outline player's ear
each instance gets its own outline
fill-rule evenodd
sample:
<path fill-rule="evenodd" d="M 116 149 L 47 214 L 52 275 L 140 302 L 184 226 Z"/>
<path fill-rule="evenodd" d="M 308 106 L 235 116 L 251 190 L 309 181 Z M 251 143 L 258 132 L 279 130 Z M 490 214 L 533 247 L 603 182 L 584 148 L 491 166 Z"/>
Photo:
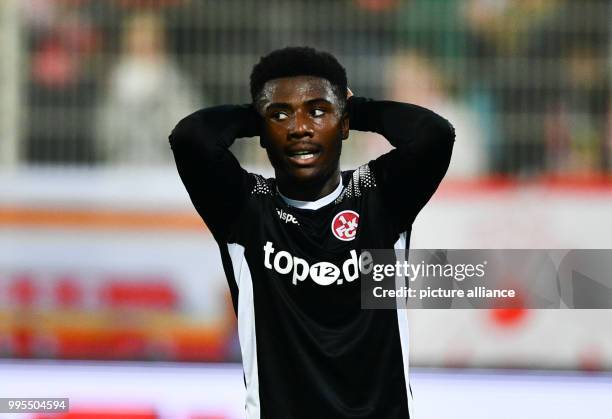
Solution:
<path fill-rule="evenodd" d="M 349 120 L 349 115 L 347 111 L 345 111 L 340 122 L 341 136 L 342 140 L 346 140 L 349 136 L 349 125 L 350 127 Z"/>

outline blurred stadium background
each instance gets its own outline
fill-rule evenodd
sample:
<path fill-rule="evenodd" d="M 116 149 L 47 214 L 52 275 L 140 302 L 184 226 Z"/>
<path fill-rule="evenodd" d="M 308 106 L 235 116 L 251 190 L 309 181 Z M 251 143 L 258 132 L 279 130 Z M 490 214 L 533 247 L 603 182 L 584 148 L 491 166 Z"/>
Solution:
<path fill-rule="evenodd" d="M 347 68 L 350 87 L 357 95 L 413 102 L 434 109 L 456 125 L 457 140 L 450 171 L 436 196 L 414 223 L 412 248 L 612 248 L 612 3 L 608 0 L 257 0 L 1 0 L 0 9 L 0 359 L 0 396 L 34 397 L 71 395 L 76 411 L 65 417 L 158 417 L 241 418 L 242 385 L 234 317 L 216 245 L 196 215 L 173 165 L 166 136 L 181 117 L 202 106 L 249 102 L 248 78 L 252 65 L 269 50 L 288 45 L 309 45 L 333 52 Z M 426 417 L 516 417 L 524 407 L 523 417 L 604 417 L 603 394 L 612 395 L 612 334 L 612 314 L 605 310 L 420 311 L 411 312 L 411 353 L 417 409 Z M 373 134 L 353 133 L 343 152 L 343 168 L 353 168 L 389 149 L 385 141 Z M 248 170 L 272 174 L 257 140 L 238 140 L 233 149 Z M 108 361 L 148 361 L 139 366 Z M 449 403 L 439 403 L 438 390 Z M 74 360 L 106 363 L 74 364 Z"/>

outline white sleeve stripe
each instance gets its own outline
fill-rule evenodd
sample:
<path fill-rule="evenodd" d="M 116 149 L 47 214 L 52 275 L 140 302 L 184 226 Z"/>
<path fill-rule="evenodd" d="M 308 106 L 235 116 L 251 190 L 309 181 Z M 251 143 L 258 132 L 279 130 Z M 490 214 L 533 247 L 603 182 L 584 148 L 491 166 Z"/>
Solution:
<path fill-rule="evenodd" d="M 397 314 L 398 324 L 402 355 L 405 382 L 407 394 L 408 410 L 410 419 L 415 419 L 414 412 L 414 404 L 412 394 L 410 390 L 409 379 L 409 336 L 408 313 L 405 300 L 402 299 L 402 301 L 398 301 L 398 306 L 396 310 Z M 395 250 L 406 249 L 406 239 L 407 233 L 403 232 L 395 243 L 394 248 Z M 403 284 L 396 284 L 396 286 L 405 286 L 405 277 L 398 278 L 397 276 L 396 281 L 403 281 Z"/>
<path fill-rule="evenodd" d="M 250 269 L 244 256 L 245 248 L 238 244 L 228 244 L 228 250 L 232 264 L 235 280 L 239 290 L 238 297 L 238 311 L 237 315 L 238 319 L 238 330 L 246 384 L 246 419 L 260 419 L 260 402 L 256 336 L 254 306 L 253 295 L 253 284 Z"/>

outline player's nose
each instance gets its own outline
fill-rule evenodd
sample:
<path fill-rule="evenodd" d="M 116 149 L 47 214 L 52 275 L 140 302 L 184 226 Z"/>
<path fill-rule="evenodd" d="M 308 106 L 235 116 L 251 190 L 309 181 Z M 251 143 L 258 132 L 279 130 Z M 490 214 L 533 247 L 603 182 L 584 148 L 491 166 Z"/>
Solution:
<path fill-rule="evenodd" d="M 314 130 L 311 119 L 307 115 L 302 112 L 296 112 L 293 117 L 292 123 L 290 124 L 288 133 L 290 138 L 297 139 L 307 137 L 312 137 L 314 134 Z"/>

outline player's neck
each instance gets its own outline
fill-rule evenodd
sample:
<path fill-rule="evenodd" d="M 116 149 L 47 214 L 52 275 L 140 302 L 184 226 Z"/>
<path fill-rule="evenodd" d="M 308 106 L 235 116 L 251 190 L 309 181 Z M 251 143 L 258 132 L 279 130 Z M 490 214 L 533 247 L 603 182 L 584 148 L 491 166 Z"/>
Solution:
<path fill-rule="evenodd" d="M 339 169 L 322 183 L 312 184 L 296 184 L 285 179 L 277 178 L 278 189 L 281 194 L 289 199 L 301 201 L 315 201 L 333 193 L 341 182 Z"/>

